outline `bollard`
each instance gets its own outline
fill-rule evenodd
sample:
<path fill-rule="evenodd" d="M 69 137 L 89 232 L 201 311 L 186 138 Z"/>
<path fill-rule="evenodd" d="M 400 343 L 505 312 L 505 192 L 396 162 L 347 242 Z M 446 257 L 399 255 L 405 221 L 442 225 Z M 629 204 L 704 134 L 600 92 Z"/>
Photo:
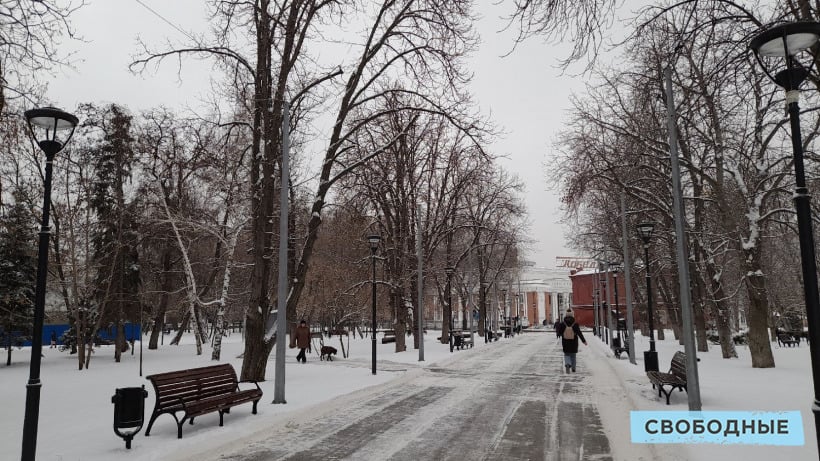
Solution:
<path fill-rule="evenodd" d="M 131 449 L 131 441 L 136 434 L 141 430 L 144 420 L 144 404 L 147 393 L 143 385 L 142 387 L 117 388 L 111 400 L 114 405 L 114 418 L 113 427 L 115 434 L 125 440 L 127 449 Z M 130 429 L 132 431 L 124 432 L 120 429 Z"/>

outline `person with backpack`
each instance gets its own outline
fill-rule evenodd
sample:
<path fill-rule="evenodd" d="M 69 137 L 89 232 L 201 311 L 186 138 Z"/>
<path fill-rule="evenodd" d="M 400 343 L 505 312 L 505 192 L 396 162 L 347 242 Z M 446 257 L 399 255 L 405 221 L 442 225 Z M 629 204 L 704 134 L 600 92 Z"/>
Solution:
<path fill-rule="evenodd" d="M 575 321 L 574 314 L 571 309 L 567 309 L 563 321 L 558 325 L 557 334 L 561 339 L 564 358 L 565 369 L 567 373 L 571 372 L 576 372 L 576 355 L 578 351 L 578 345 L 579 339 L 584 345 L 588 345 L 581 331 L 579 326 Z"/>

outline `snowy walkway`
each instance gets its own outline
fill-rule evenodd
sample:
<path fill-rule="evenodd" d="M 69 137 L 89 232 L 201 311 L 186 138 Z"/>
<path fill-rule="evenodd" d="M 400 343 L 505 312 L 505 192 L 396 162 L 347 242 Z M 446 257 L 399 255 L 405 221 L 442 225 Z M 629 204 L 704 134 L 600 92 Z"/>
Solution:
<path fill-rule="evenodd" d="M 309 416 L 291 418 L 261 432 L 194 458 L 239 461 L 264 460 L 320 460 L 339 459 L 372 460 L 473 460 L 488 459 L 519 460 L 611 460 L 610 448 L 593 397 L 594 381 L 583 360 L 592 356 L 588 351 L 579 355 L 578 373 L 564 374 L 562 370 L 562 355 L 554 334 L 522 334 L 513 339 L 494 343 L 492 347 L 460 352 L 438 366 L 420 369 L 368 392 L 362 392 L 309 412 Z M 340 362 L 335 362 L 335 366 L 349 366 Z"/>
<path fill-rule="evenodd" d="M 395 344 L 378 344 L 378 376 L 370 375 L 370 338 L 344 341 L 351 354 L 328 363 L 311 354 L 306 365 L 295 363 L 296 350 L 287 349 L 287 405 L 272 405 L 275 363 L 270 357 L 266 381 L 260 383 L 265 393 L 257 415 L 251 415 L 251 405 L 236 406 L 220 428 L 217 414 L 206 415 L 184 428 L 184 439 L 177 439 L 175 419 L 165 414 L 157 420 L 149 438 L 140 432 L 129 451 L 113 433 L 111 396 L 115 388 L 148 385 L 147 417 L 154 405 L 154 394 L 145 378 L 139 375 L 139 353 L 123 355 L 121 363 L 114 363 L 112 345 L 98 348 L 91 369 L 78 371 L 76 357 L 50 348 L 44 351 L 37 457 L 41 461 L 141 461 L 311 459 L 392 459 L 435 460 L 448 458 L 522 460 L 698 461 L 715 459 L 753 461 L 818 459 L 811 404 L 812 382 L 808 347 L 782 348 L 772 345 L 778 368 L 751 369 L 748 347 L 738 347 L 739 359 L 723 360 L 717 347 L 699 355 L 700 384 L 704 410 L 751 411 L 799 410 L 803 416 L 806 445 L 791 447 L 743 445 L 630 444 L 630 410 L 687 410 L 687 394 L 675 391 L 668 407 L 646 379 L 640 354 L 636 366 L 614 358 L 605 343 L 587 333 L 588 347 L 581 346 L 577 374 L 563 375 L 557 338 L 548 332 L 525 334 L 486 345 L 478 338 L 475 349 L 450 353 L 448 346 L 434 340 L 441 333 L 430 330 L 425 341 L 426 362 L 418 362 L 418 350 L 394 353 Z M 0 459 L 19 459 L 30 350 L 14 350 L 12 366 L 0 366 L 3 409 L 0 413 L 0 446 L 9 448 Z M 213 364 L 209 352 L 195 356 L 193 340 L 186 335 L 181 346 L 162 345 L 159 350 L 144 350 L 144 375 Z M 243 344 L 240 334 L 225 340 L 222 361 L 240 369 Z M 668 332 L 668 339 L 657 343 L 662 368 L 666 368 L 675 351 L 683 349 Z M 647 350 L 647 340 L 636 334 L 636 351 Z M 325 341 L 341 348 L 338 336 Z"/>

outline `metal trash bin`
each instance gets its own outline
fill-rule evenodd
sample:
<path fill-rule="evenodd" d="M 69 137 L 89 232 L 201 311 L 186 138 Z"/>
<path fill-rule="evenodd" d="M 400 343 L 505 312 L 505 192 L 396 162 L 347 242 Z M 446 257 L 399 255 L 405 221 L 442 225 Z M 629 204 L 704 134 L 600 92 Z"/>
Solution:
<path fill-rule="evenodd" d="M 131 449 L 131 441 L 136 434 L 141 430 L 144 422 L 144 410 L 145 400 L 147 393 L 144 386 L 140 387 L 117 388 L 111 400 L 114 405 L 114 416 L 113 427 L 115 434 L 125 440 L 127 449 Z M 130 431 L 122 431 L 122 429 L 130 429 Z"/>
<path fill-rule="evenodd" d="M 644 351 L 644 358 L 645 370 L 646 372 L 651 371 L 659 371 L 658 356 L 657 351 Z"/>

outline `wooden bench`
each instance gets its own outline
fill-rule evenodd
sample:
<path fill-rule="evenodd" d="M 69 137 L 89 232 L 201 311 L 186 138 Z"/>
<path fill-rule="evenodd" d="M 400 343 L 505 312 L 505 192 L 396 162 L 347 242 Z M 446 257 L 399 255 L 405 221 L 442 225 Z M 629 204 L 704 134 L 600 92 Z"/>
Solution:
<path fill-rule="evenodd" d="M 777 340 L 779 345 L 791 347 L 795 346 L 799 346 L 800 342 L 800 338 L 798 336 L 794 336 L 789 334 L 782 333 L 777 335 Z"/>
<path fill-rule="evenodd" d="M 613 348 L 613 352 L 616 358 L 620 359 L 620 355 L 625 352 L 628 356 L 629 350 L 629 344 L 628 339 L 625 332 L 621 332 L 620 342 L 616 341 L 613 342 L 614 347 Z M 619 338 L 613 338 L 614 340 Z"/>
<path fill-rule="evenodd" d="M 489 339 L 489 341 L 498 341 L 502 334 L 502 332 L 500 331 L 494 331 L 488 330 L 487 335 Z"/>
<path fill-rule="evenodd" d="M 628 345 L 628 341 L 620 347 L 615 347 L 613 350 L 614 355 L 615 353 L 616 358 L 620 359 L 620 355 L 625 352 L 628 356 L 629 350 Z"/>
<path fill-rule="evenodd" d="M 382 339 L 381 338 L 381 343 L 384 344 L 391 343 L 395 343 L 396 341 L 395 331 L 393 330 L 386 330 Z"/>
<path fill-rule="evenodd" d="M 472 338 L 470 332 L 461 330 L 456 330 L 452 332 L 453 336 L 453 344 L 454 348 L 461 350 L 467 347 L 473 347 Z"/>
<path fill-rule="evenodd" d="M 687 391 L 686 362 L 686 355 L 682 352 L 676 352 L 672 359 L 669 372 L 665 373 L 657 371 L 648 371 L 647 375 L 654 389 L 657 385 L 658 393 L 659 398 L 663 392 L 666 397 L 666 404 L 670 405 L 670 395 L 676 388 L 682 391 Z M 664 389 L 665 386 L 669 386 L 669 390 Z"/>
<path fill-rule="evenodd" d="M 229 363 L 157 374 L 145 377 L 153 384 L 156 397 L 155 406 L 145 433 L 147 437 L 154 422 L 159 415 L 169 413 L 175 418 L 178 428 L 178 438 L 182 438 L 182 426 L 187 419 L 192 425 L 195 417 L 212 412 L 218 412 L 220 420 L 219 426 L 223 426 L 223 415 L 230 412 L 231 407 L 253 401 L 253 414 L 257 414 L 257 404 L 263 393 L 257 382 L 249 381 L 256 385 L 256 389 L 240 390 L 234 368 Z M 183 413 L 181 420 L 177 415 L 178 411 Z"/>

